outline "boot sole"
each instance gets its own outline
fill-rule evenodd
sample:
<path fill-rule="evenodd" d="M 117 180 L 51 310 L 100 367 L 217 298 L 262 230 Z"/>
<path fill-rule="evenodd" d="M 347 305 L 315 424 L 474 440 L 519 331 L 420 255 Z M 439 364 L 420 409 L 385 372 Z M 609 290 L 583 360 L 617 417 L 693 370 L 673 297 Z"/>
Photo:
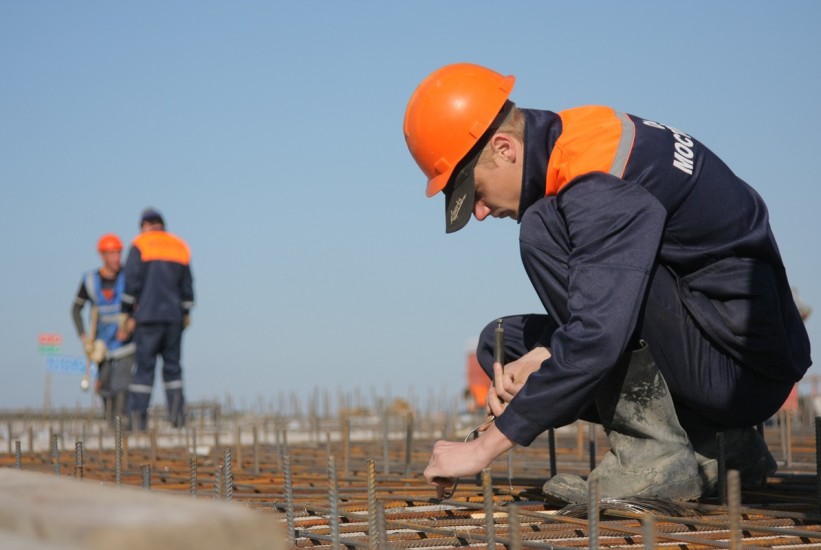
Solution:
<path fill-rule="evenodd" d="M 602 499 L 606 498 L 625 499 L 644 497 L 663 498 L 676 501 L 691 501 L 698 500 L 702 495 L 702 481 L 700 475 L 696 477 L 667 484 L 649 487 L 635 494 L 624 496 L 601 495 Z M 565 485 L 561 487 L 551 486 L 550 480 L 543 485 L 542 491 L 543 495 L 563 503 L 578 504 L 586 503 L 588 499 L 587 488 L 587 482 L 580 476 L 571 476 L 578 479 L 578 483 L 569 483 L 570 479 L 564 480 Z M 562 488 L 566 491 L 555 491 Z"/>

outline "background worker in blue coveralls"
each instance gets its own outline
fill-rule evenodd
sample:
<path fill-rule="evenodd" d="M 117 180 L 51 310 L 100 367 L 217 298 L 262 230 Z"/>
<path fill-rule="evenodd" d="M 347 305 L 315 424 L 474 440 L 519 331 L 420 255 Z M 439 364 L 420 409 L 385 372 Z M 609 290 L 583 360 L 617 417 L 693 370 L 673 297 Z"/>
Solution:
<path fill-rule="evenodd" d="M 98 241 L 97 249 L 102 261 L 102 267 L 84 273 L 72 308 L 72 316 L 77 333 L 82 342 L 87 358 L 98 365 L 98 374 L 95 390 L 102 400 L 105 419 L 110 421 L 117 416 L 124 416 L 126 399 L 135 350 L 135 346 L 124 332 L 118 330 L 121 297 L 124 290 L 124 276 L 121 270 L 122 241 L 117 235 L 111 233 L 103 235 Z M 83 324 L 82 311 L 87 302 L 91 309 L 88 332 Z M 88 389 L 88 378 L 83 378 L 84 390 Z"/>
<path fill-rule="evenodd" d="M 183 427 L 185 422 L 181 354 L 182 332 L 189 325 L 190 311 L 194 304 L 194 294 L 189 247 L 181 238 L 166 231 L 164 219 L 158 211 L 150 208 L 143 210 L 140 221 L 141 233 L 133 240 L 125 265 L 125 292 L 122 299 L 122 324 L 127 332 L 133 331 L 136 345 L 136 368 L 129 387 L 128 404 L 129 425 L 131 429 L 144 431 L 147 426 L 147 413 L 154 381 L 157 355 L 161 356 L 163 361 L 162 372 L 169 420 L 173 427 Z"/>
<path fill-rule="evenodd" d="M 455 64 L 436 70 L 419 85 L 407 104 L 403 128 L 408 148 L 427 178 L 427 196 L 445 192 L 447 233 L 461 229 L 471 218 L 512 218 L 520 224 L 519 247 L 525 270 L 547 313 L 504 317 L 505 366 L 493 362 L 494 320 L 481 334 L 477 352 L 480 363 L 492 379 L 487 402 L 495 420 L 478 439 L 466 443 L 437 441 L 424 475 L 442 493 L 452 478 L 474 474 L 515 445 L 529 445 L 542 431 L 583 419 L 602 423 L 612 449 L 587 478 L 597 479 L 602 497 L 656 496 L 687 501 L 715 491 L 717 482 L 717 432 L 725 434 L 727 468 L 738 470 L 745 487 L 759 483 L 777 467 L 755 426 L 773 415 L 811 364 L 809 340 L 795 304 L 762 198 L 705 146 L 681 130 L 606 107 L 589 106 L 558 112 L 517 108 L 509 99 L 516 79 L 473 64 Z M 587 479 L 561 473 L 546 482 L 543 493 L 566 502 L 587 502 Z"/>

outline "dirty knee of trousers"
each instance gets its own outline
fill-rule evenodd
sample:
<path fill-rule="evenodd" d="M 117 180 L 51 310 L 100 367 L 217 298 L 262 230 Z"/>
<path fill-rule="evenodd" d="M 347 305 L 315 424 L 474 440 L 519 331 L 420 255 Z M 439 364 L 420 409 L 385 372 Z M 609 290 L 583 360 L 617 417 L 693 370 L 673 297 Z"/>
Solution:
<path fill-rule="evenodd" d="M 623 380 L 609 391 L 605 390 L 596 400 L 596 405 L 607 433 L 611 448 L 603 460 L 590 474 L 590 478 L 598 481 L 602 498 L 624 498 L 634 496 L 659 497 L 677 500 L 689 500 L 701 497 L 703 487 L 695 454 L 686 433 L 679 423 L 669 391 L 649 352 L 646 344 L 642 342 L 642 347 L 632 353 Z M 586 502 L 587 496 L 586 482 L 580 478 L 572 479 L 564 475 L 549 480 L 543 488 L 544 494 L 570 502 Z"/>

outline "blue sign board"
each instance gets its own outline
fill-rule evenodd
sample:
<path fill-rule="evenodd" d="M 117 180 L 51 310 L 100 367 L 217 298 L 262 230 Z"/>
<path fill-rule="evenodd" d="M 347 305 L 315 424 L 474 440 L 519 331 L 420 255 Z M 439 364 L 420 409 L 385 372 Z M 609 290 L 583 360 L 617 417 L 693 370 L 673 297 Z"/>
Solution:
<path fill-rule="evenodd" d="M 54 374 L 75 375 L 84 376 L 86 368 L 86 361 L 85 357 L 79 356 L 53 355 L 48 355 L 46 358 L 46 368 L 48 372 Z"/>

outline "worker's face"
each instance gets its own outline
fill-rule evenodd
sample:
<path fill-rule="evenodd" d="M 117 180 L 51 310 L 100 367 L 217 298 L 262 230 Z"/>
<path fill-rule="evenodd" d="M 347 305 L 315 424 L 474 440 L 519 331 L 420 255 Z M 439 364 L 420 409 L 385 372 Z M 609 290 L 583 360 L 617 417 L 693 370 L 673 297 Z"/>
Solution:
<path fill-rule="evenodd" d="M 121 261 L 121 251 L 104 251 L 99 253 L 103 262 L 103 266 L 110 271 L 117 271 L 120 269 Z"/>
<path fill-rule="evenodd" d="M 147 221 L 141 223 L 141 232 L 160 231 L 164 229 L 164 225 L 156 222 Z"/>
<path fill-rule="evenodd" d="M 474 208 L 473 213 L 477 220 L 482 221 L 488 217 L 517 219 L 521 193 L 522 179 L 521 147 L 515 140 L 503 135 L 505 139 L 497 140 L 498 135 L 493 138 L 494 153 L 490 162 L 484 162 L 477 164 L 474 170 L 475 190 Z"/>

